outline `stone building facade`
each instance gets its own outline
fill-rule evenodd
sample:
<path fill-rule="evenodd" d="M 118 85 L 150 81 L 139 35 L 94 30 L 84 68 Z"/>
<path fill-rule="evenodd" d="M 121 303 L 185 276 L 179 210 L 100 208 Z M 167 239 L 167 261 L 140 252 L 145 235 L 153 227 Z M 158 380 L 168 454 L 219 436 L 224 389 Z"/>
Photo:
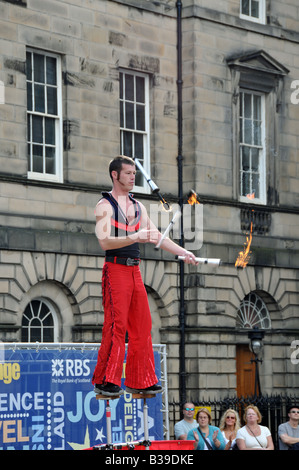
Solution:
<path fill-rule="evenodd" d="M 255 325 L 265 330 L 263 360 L 260 366 L 261 386 L 264 393 L 295 393 L 299 383 L 299 369 L 296 351 L 299 338 L 299 296 L 298 292 L 299 260 L 299 164 L 298 143 L 299 105 L 299 8 L 297 0 L 222 1 L 200 0 L 163 0 L 159 2 L 144 0 L 0 0 L 0 162 L 0 340 L 6 341 L 100 342 L 103 319 L 101 300 L 101 272 L 104 258 L 94 234 L 94 208 L 102 191 L 110 189 L 107 167 L 111 158 L 121 152 L 137 156 L 170 203 L 178 203 L 178 24 L 181 17 L 182 87 L 183 194 L 185 202 L 190 189 L 194 189 L 203 208 L 203 245 L 194 247 L 198 256 L 220 258 L 224 262 L 219 268 L 205 265 L 184 269 L 184 343 L 186 389 L 188 396 L 204 399 L 250 392 L 242 363 L 242 354 L 248 352 L 248 331 Z M 181 350 L 179 265 L 171 256 L 147 246 L 143 250 L 142 274 L 148 291 L 153 320 L 153 342 L 167 344 L 169 400 L 178 400 Z M 135 193 L 151 211 L 160 203 L 139 175 Z M 235 269 L 235 260 L 252 228 L 251 258 L 245 269 Z"/>

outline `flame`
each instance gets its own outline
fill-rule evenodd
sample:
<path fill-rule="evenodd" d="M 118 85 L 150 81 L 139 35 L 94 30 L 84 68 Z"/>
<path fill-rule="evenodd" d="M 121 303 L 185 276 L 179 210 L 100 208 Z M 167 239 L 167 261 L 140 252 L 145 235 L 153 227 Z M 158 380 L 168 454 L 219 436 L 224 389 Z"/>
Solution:
<path fill-rule="evenodd" d="M 188 201 L 188 204 L 192 205 L 196 204 L 200 204 L 198 200 L 197 199 L 197 194 L 192 190 L 191 189 L 189 197 L 187 203 Z"/>
<path fill-rule="evenodd" d="M 164 210 L 167 212 L 172 210 L 170 209 L 172 209 L 170 204 L 166 201 L 160 193 L 158 193 L 158 196 L 163 209 Z"/>
<path fill-rule="evenodd" d="M 252 194 L 248 194 L 245 196 L 249 199 L 254 199 L 255 197 L 255 193 L 253 192 Z"/>
<path fill-rule="evenodd" d="M 253 225 L 251 221 L 250 230 L 250 235 L 246 237 L 246 244 L 245 242 L 244 247 L 243 251 L 239 252 L 239 254 L 235 263 L 235 267 L 241 267 L 245 268 L 247 265 L 249 261 L 251 252 L 250 253 L 250 248 L 252 240 L 252 231 Z"/>

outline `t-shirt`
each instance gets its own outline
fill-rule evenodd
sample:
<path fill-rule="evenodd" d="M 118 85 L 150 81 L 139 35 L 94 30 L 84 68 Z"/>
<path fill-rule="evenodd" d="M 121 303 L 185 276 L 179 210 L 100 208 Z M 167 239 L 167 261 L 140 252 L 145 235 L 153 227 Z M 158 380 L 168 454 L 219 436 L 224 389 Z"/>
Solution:
<path fill-rule="evenodd" d="M 282 434 L 286 434 L 290 437 L 297 438 L 299 438 L 299 425 L 297 428 L 293 428 L 289 423 L 290 422 L 285 422 L 287 423 L 283 423 L 278 427 L 279 445 L 279 450 L 288 450 L 289 448 L 289 446 L 281 441 L 280 437 Z"/>
<path fill-rule="evenodd" d="M 247 448 L 258 448 L 262 447 L 266 448 L 268 442 L 266 437 L 271 436 L 270 430 L 267 427 L 259 425 L 261 431 L 261 435 L 256 435 L 256 437 L 249 431 L 248 431 L 246 426 L 243 427 L 237 431 L 237 434 L 236 439 L 241 439 L 245 440 L 245 444 Z"/>
<path fill-rule="evenodd" d="M 184 420 L 182 420 L 175 424 L 174 430 L 175 432 L 175 438 L 178 439 L 180 438 L 178 437 L 184 434 L 186 434 L 187 435 L 189 431 L 196 428 L 197 427 L 197 423 L 195 419 L 191 422 L 189 422 L 183 419 Z"/>

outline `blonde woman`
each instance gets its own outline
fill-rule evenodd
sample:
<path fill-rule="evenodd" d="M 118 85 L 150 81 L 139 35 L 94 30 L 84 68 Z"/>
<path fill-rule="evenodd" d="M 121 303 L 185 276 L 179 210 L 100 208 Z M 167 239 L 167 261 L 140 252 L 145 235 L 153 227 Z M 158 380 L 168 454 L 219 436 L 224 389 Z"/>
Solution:
<path fill-rule="evenodd" d="M 226 444 L 225 446 L 225 450 L 231 450 L 236 443 L 236 438 L 237 432 L 240 428 L 240 421 L 238 413 L 232 409 L 227 409 L 221 418 L 219 427 L 221 431 L 224 438 Z"/>
<path fill-rule="evenodd" d="M 236 439 L 239 450 L 274 450 L 273 440 L 272 439 L 270 430 L 266 427 L 260 425 L 262 418 L 261 414 L 257 407 L 253 405 L 249 405 L 245 410 L 244 415 L 245 426 L 238 430 Z"/>

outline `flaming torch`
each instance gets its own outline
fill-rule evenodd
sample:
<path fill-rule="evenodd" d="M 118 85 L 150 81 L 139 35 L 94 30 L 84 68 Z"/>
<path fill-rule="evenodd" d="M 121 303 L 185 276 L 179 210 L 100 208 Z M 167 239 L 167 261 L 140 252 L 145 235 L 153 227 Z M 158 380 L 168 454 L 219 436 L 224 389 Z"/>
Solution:
<path fill-rule="evenodd" d="M 170 208 L 169 204 L 167 203 L 160 193 L 160 189 L 158 187 L 150 177 L 145 170 L 138 159 L 134 156 L 134 161 L 137 167 L 140 171 L 144 177 L 148 184 L 152 192 L 152 193 L 157 194 L 157 195 L 161 202 L 165 210 L 168 211 Z"/>
<path fill-rule="evenodd" d="M 187 199 L 188 204 L 192 205 L 196 204 L 200 204 L 197 198 L 197 196 L 196 192 L 192 189 L 192 191 L 191 189 L 188 195 L 188 201 Z"/>

